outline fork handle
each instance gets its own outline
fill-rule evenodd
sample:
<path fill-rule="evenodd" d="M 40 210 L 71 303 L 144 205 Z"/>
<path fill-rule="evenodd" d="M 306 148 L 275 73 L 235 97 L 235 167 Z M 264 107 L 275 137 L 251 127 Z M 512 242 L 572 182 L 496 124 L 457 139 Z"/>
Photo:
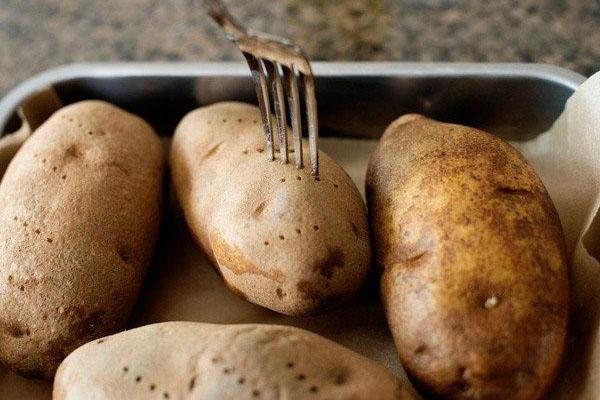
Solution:
<path fill-rule="evenodd" d="M 194 4 L 201 8 L 218 24 L 224 29 L 230 39 L 235 41 L 247 34 L 246 30 L 235 20 L 229 12 L 224 4 L 221 0 L 194 0 Z"/>

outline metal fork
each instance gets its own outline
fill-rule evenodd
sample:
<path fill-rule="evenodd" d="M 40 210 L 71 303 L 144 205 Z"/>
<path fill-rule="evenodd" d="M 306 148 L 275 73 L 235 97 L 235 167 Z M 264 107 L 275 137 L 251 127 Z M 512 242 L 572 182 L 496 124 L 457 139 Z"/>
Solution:
<path fill-rule="evenodd" d="M 284 163 L 288 163 L 288 149 L 286 129 L 287 123 L 285 96 L 287 99 L 289 108 L 295 158 L 297 168 L 303 168 L 302 136 L 300 95 L 298 81 L 303 85 L 308 130 L 311 172 L 314 176 L 319 174 L 317 108 L 314 79 L 309 61 L 299 46 L 286 39 L 244 28 L 230 15 L 221 0 L 194 0 L 223 28 L 229 39 L 236 43 L 246 59 L 251 71 L 261 112 L 268 159 L 274 160 L 273 136 L 271 120 L 271 96 L 275 114 L 280 146 L 280 160 Z"/>

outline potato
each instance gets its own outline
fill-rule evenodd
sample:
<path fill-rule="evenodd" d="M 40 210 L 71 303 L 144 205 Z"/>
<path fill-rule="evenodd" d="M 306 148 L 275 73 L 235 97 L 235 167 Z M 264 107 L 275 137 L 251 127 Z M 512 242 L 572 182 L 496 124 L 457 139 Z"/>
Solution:
<path fill-rule="evenodd" d="M 149 398 L 200 399 L 327 399 L 412 399 L 412 394 L 389 371 L 357 353 L 313 333 L 292 327 L 260 324 L 224 325 L 189 322 L 167 322 L 145 326 L 88 343 L 70 354 L 60 366 L 54 380 L 53 400 L 62 400 L 88 398 L 101 399 L 145 399 Z"/>
<path fill-rule="evenodd" d="M 381 291 L 388 319 L 403 365 L 409 374 L 426 391 L 443 398 L 462 399 L 536 399 L 541 397 L 555 374 L 563 352 L 566 332 L 568 307 L 568 279 L 563 232 L 556 210 L 544 186 L 532 168 L 514 148 L 494 136 L 468 127 L 442 123 L 416 115 L 407 115 L 396 120 L 386 130 L 370 161 L 366 186 L 375 257 L 381 272 Z"/>
<path fill-rule="evenodd" d="M 151 127 L 139 118 L 106 103 L 95 101 L 86 101 L 60 109 L 26 141 L 11 162 L 0 185 L 0 342 L 0 360 L 11 369 L 23 375 L 50 379 L 61 360 L 74 349 L 92 339 L 104 336 L 122 328 L 129 315 L 150 261 L 159 225 L 161 188 L 164 159 L 160 140 Z"/>
<path fill-rule="evenodd" d="M 348 298 L 358 291 L 369 269 L 370 251 L 366 209 L 359 192 L 347 174 L 326 154 L 320 152 L 320 177 L 311 176 L 309 168 L 297 169 L 293 163 L 269 162 L 264 151 L 265 145 L 259 108 L 241 103 L 220 103 L 190 112 L 178 126 L 172 144 L 170 158 L 173 184 L 189 227 L 196 240 L 212 260 L 231 289 L 251 302 L 288 315 L 303 315 L 315 312 L 325 305 Z"/>

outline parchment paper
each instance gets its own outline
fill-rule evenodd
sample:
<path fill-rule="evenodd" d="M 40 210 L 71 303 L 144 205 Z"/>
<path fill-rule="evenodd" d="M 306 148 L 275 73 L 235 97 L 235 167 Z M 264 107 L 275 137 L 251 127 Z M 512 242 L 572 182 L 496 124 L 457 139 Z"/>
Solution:
<path fill-rule="evenodd" d="M 548 394 L 548 399 L 600 399 L 600 338 L 598 334 L 600 307 L 600 217 L 598 210 L 600 204 L 600 72 L 584 83 L 567 103 L 565 110 L 549 131 L 528 142 L 514 143 L 533 164 L 545 183 L 558 209 L 565 231 L 569 252 L 572 256 L 573 315 L 571 332 L 563 365 L 555 383 Z M 217 323 L 240 323 L 257 322 L 293 325 L 319 333 L 363 354 L 387 367 L 404 379 L 405 375 L 400 365 L 377 295 L 375 282 L 371 280 L 357 299 L 350 304 L 317 317 L 293 318 L 282 316 L 242 300 L 229 292 L 202 252 L 193 243 L 174 198 L 170 196 L 169 207 L 165 217 L 156 256 L 130 323 L 130 327 L 167 320 L 189 320 Z M 377 142 L 369 140 L 339 139 L 321 139 L 321 148 L 335 158 L 347 171 L 364 194 L 364 179 L 369 155 Z M 51 384 L 21 378 L 0 367 L 0 399 L 49 399 L 51 392 Z M 3 138 L 0 142 L 0 160 L 3 153 Z"/>

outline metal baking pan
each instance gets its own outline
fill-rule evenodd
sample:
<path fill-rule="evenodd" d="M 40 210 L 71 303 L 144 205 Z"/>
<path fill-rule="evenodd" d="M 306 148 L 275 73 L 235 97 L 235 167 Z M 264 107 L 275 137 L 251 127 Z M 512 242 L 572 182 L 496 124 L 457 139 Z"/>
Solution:
<path fill-rule="evenodd" d="M 417 112 L 442 120 L 478 127 L 510 140 L 525 140 L 548 129 L 561 112 L 567 99 L 585 78 L 578 74 L 553 66 L 529 64 L 397 63 L 344 63 L 314 62 L 313 66 L 316 77 L 321 134 L 327 136 L 348 136 L 366 138 L 378 138 L 391 120 L 404 113 Z M 198 106 L 222 100 L 236 100 L 254 102 L 254 91 L 247 65 L 240 63 L 209 63 L 111 63 L 73 64 L 46 71 L 24 82 L 9 92 L 0 103 L 0 134 L 16 130 L 19 123 L 16 113 L 19 104 L 39 89 L 52 85 L 65 104 L 84 99 L 93 98 L 106 100 L 138 114 L 146 119 L 163 135 L 170 135 L 183 114 Z"/>
<path fill-rule="evenodd" d="M 548 129 L 561 112 L 567 99 L 584 80 L 583 76 L 556 67 L 537 65 L 493 64 L 344 63 L 314 63 L 322 136 L 374 139 L 379 137 L 388 123 L 402 113 L 418 112 L 443 120 L 479 127 L 511 140 L 526 140 Z M 371 281 L 351 304 L 320 316 L 300 318 L 285 317 L 253 305 L 229 293 L 203 253 L 195 246 L 176 207 L 168 207 L 169 214 L 164 220 L 155 258 L 128 326 L 133 327 L 159 321 L 184 320 L 218 323 L 263 322 L 298 326 L 329 338 L 362 354 L 385 366 L 399 376 L 403 374 L 381 305 L 376 294 L 376 285 Z M 248 68 L 242 63 L 212 63 L 178 64 L 76 64 L 47 71 L 19 85 L 0 102 L 0 133 L 5 134 L 19 129 L 18 107 L 41 89 L 52 86 L 64 104 L 91 98 L 107 100 L 144 117 L 163 135 L 168 136 L 185 113 L 198 106 L 222 100 L 255 101 L 254 92 Z M 24 379 L 0 367 L 0 398 L 47 399 L 51 397 L 51 383 Z M 374 140 L 336 141 L 359 143 L 364 159 L 356 165 L 357 175 L 345 166 L 354 181 L 364 180 L 365 160 Z"/>

